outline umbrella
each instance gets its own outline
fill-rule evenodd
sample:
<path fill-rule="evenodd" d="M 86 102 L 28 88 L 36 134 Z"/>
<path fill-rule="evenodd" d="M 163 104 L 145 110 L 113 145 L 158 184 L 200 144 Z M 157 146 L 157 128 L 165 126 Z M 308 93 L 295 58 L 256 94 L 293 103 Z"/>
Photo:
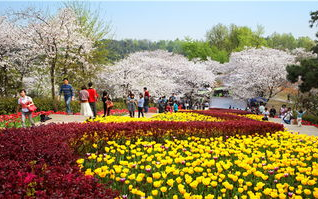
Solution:
<path fill-rule="evenodd" d="M 262 102 L 266 103 L 268 100 L 266 98 L 262 97 L 257 97 L 249 99 L 250 102 Z"/>

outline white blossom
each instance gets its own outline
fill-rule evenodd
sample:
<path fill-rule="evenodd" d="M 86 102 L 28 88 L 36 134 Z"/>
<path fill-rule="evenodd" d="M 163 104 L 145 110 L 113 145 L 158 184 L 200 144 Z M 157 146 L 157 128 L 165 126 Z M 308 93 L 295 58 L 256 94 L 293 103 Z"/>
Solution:
<path fill-rule="evenodd" d="M 215 77 L 212 72 L 207 70 L 205 65 L 201 63 L 194 63 L 182 55 L 170 53 L 162 50 L 155 51 L 150 51 L 138 52 L 131 54 L 126 58 L 120 61 L 111 67 L 110 71 L 103 75 L 103 78 L 106 79 L 109 84 L 114 86 L 117 90 L 117 96 L 121 96 L 129 90 L 141 92 L 144 86 L 149 89 L 153 96 L 168 95 L 174 92 L 183 94 L 191 91 L 196 88 L 199 88 L 206 85 L 209 86 L 213 85 Z"/>
<path fill-rule="evenodd" d="M 246 49 L 244 51 L 232 53 L 230 57 L 230 61 L 227 65 L 231 70 L 229 71 L 226 83 L 230 88 L 232 94 L 236 97 L 245 99 L 260 96 L 271 98 L 283 89 L 287 82 L 286 77 L 287 74 L 286 69 L 286 65 L 295 63 L 295 56 L 288 53 L 284 51 L 273 49 L 263 47 L 258 49 L 254 48 Z"/>

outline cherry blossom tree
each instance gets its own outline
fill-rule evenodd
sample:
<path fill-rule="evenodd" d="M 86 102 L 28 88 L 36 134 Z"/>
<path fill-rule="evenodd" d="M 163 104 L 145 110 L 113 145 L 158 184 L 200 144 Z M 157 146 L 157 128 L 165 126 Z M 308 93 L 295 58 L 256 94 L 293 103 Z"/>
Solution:
<path fill-rule="evenodd" d="M 38 56 L 42 57 L 41 62 L 42 66 L 49 69 L 49 72 L 51 84 L 51 93 L 54 100 L 55 96 L 56 77 L 67 76 L 76 72 L 73 72 L 79 70 L 84 72 L 89 69 L 94 70 L 95 65 L 90 63 L 90 54 L 94 49 L 93 45 L 94 41 L 90 38 L 81 33 L 81 28 L 78 23 L 75 13 L 70 9 L 61 9 L 56 16 L 48 16 L 36 11 L 32 9 L 29 9 L 14 13 L 15 19 L 21 24 L 28 24 L 25 26 L 20 25 L 20 29 L 27 38 L 32 46 L 32 51 Z"/>
<path fill-rule="evenodd" d="M 292 55 L 296 56 L 296 60 L 299 61 L 303 59 L 312 58 L 316 58 L 317 56 L 317 54 L 311 51 L 306 51 L 306 49 L 302 48 L 297 48 L 295 49 L 294 49 L 290 51 L 289 51 Z"/>
<path fill-rule="evenodd" d="M 159 96 L 169 94 L 173 92 L 182 93 L 192 92 L 197 88 L 204 86 L 209 86 L 213 85 L 215 78 L 212 72 L 207 70 L 205 65 L 200 63 L 195 63 L 189 60 L 182 55 L 170 53 L 162 50 L 158 50 L 156 51 L 150 51 L 138 52 L 131 54 L 126 58 L 117 63 L 108 70 L 106 74 L 102 75 L 107 82 L 118 89 L 122 90 L 124 95 L 130 90 L 142 91 L 142 88 L 146 86 L 154 96 Z"/>
<path fill-rule="evenodd" d="M 265 97 L 269 100 L 271 98 L 281 91 L 282 91 L 287 82 L 286 77 L 287 73 L 286 70 L 286 66 L 289 64 L 295 63 L 295 56 L 290 54 L 290 53 L 279 50 L 262 47 L 264 48 L 253 48 L 245 49 L 244 51 L 232 53 L 230 57 L 230 61 L 227 66 L 232 69 L 228 74 L 227 82 L 226 83 L 229 87 L 233 95 L 236 97 L 245 99 L 260 96 Z"/>
<path fill-rule="evenodd" d="M 20 30 L 15 24 L 10 22 L 6 17 L 0 17 L 0 55 L 1 81 L 1 91 L 4 95 L 8 95 L 9 90 L 13 90 L 18 88 L 22 86 L 24 76 L 31 71 L 31 67 L 34 59 L 32 51 L 29 44 L 24 36 Z"/>

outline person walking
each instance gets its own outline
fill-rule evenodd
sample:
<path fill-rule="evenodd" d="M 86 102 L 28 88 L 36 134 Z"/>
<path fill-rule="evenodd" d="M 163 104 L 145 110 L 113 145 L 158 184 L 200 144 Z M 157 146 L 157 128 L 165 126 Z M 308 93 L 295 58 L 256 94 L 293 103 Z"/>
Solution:
<path fill-rule="evenodd" d="M 35 124 L 32 118 L 32 111 L 29 110 L 29 107 L 33 105 L 34 105 L 33 102 L 32 98 L 26 95 L 26 91 L 27 90 L 23 89 L 19 91 L 20 97 L 18 100 L 17 113 L 18 113 L 21 108 L 22 126 L 22 127 L 26 128 L 25 120 L 26 122 L 26 117 L 28 117 L 29 121 L 30 122 L 32 127 L 36 125 Z"/>
<path fill-rule="evenodd" d="M 150 95 L 148 89 L 147 91 L 147 87 L 144 87 L 144 112 L 147 113 L 148 113 L 149 105 Z"/>
<path fill-rule="evenodd" d="M 79 98 L 81 105 L 81 107 L 80 114 L 88 117 L 93 117 L 93 113 L 89 104 L 88 98 L 89 100 L 89 94 L 87 90 L 87 88 L 85 85 L 81 87 L 81 90 L 79 94 Z"/>
<path fill-rule="evenodd" d="M 135 116 L 135 112 L 137 103 L 136 99 L 134 98 L 134 94 L 131 94 L 128 102 L 128 109 L 130 117 L 134 117 Z"/>
<path fill-rule="evenodd" d="M 66 112 L 70 115 L 72 114 L 71 107 L 71 101 L 74 100 L 74 91 L 73 87 L 69 84 L 69 82 L 67 78 L 64 78 L 63 80 L 63 84 L 60 88 L 60 90 L 58 100 L 60 100 L 60 95 L 61 97 L 62 93 L 64 94 L 64 98 L 66 106 Z"/>
<path fill-rule="evenodd" d="M 298 127 L 301 127 L 302 125 L 302 119 L 303 115 L 307 112 L 306 111 L 300 110 L 301 111 L 296 111 L 297 113 L 297 121 Z"/>
<path fill-rule="evenodd" d="M 145 100 L 142 93 L 139 94 L 140 99 L 138 101 L 138 117 L 139 119 L 141 114 L 143 118 L 144 117 L 144 113 L 143 112 Z"/>
<path fill-rule="evenodd" d="M 91 81 L 89 84 L 88 82 L 88 86 L 89 88 L 87 90 L 89 94 L 89 96 L 88 101 L 94 116 L 94 118 L 96 117 L 97 113 L 96 106 L 96 102 L 98 98 L 98 95 L 96 91 L 92 86 L 93 86 L 93 84 Z"/>

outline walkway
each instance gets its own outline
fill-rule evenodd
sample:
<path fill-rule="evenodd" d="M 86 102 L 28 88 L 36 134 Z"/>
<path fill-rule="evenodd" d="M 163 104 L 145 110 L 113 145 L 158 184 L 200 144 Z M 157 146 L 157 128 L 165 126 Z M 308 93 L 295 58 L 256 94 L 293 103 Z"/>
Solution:
<path fill-rule="evenodd" d="M 284 124 L 284 127 L 289 131 L 295 132 L 299 132 L 301 134 L 305 134 L 309 135 L 318 136 L 318 128 L 317 128 L 314 126 L 303 125 L 300 127 L 299 127 L 296 125 L 292 125 Z M 269 120 L 276 123 L 280 123 L 281 125 L 282 121 L 280 118 L 269 118 Z"/>
<path fill-rule="evenodd" d="M 85 116 L 79 115 L 68 115 L 56 114 L 52 114 L 47 117 L 53 118 L 44 122 L 38 122 L 36 125 L 48 124 L 55 123 L 57 124 L 64 123 L 78 122 L 79 123 L 84 122 L 87 118 Z"/>
<path fill-rule="evenodd" d="M 56 114 L 52 114 L 47 117 L 53 118 L 44 122 L 39 122 L 35 125 L 39 125 L 55 123 L 57 124 L 64 123 L 78 122 L 79 123 L 84 122 L 87 118 L 87 117 L 80 115 L 68 115 Z M 148 118 L 152 117 L 152 116 L 157 113 L 149 113 L 145 114 L 145 117 Z M 138 115 L 138 113 L 135 113 L 135 117 L 139 116 Z M 129 115 L 124 115 L 127 116 Z"/>

